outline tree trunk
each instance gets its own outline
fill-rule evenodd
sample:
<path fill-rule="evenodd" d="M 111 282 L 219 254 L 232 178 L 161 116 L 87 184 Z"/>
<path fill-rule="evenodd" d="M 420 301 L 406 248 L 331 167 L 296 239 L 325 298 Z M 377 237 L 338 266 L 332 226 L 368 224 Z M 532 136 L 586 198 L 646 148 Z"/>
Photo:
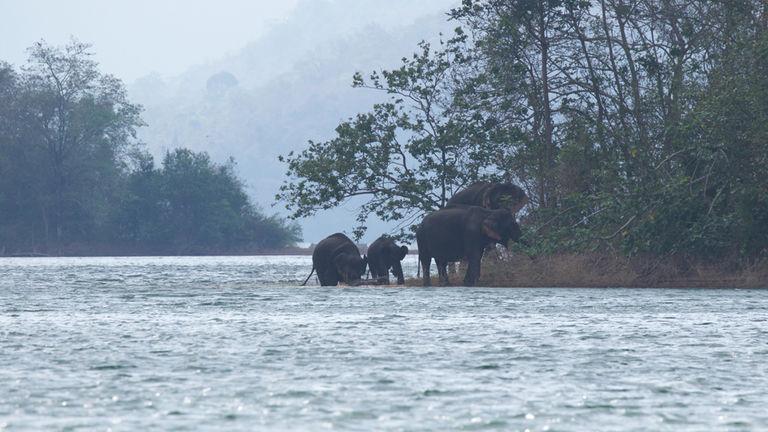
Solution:
<path fill-rule="evenodd" d="M 613 48 L 613 39 L 608 25 L 607 14 L 607 8 L 604 0 L 600 0 L 601 9 L 602 27 L 609 56 L 609 61 L 611 72 L 613 76 L 616 89 L 617 104 L 619 120 L 621 125 L 622 131 L 617 137 L 625 160 L 625 171 L 628 178 L 633 177 L 633 164 L 632 157 L 627 144 L 626 136 L 629 130 L 626 120 L 626 104 L 623 87 L 616 62 L 616 57 Z"/>
<path fill-rule="evenodd" d="M 586 63 L 587 70 L 592 88 L 592 93 L 598 108 L 596 124 L 598 139 L 602 150 L 607 144 L 605 140 L 605 109 L 598 78 L 594 68 L 593 61 L 587 47 L 586 36 L 581 29 L 573 7 L 571 5 L 569 12 L 573 29 L 577 36 L 582 54 Z"/>
<path fill-rule="evenodd" d="M 546 8 L 541 6 L 539 18 L 539 35 L 541 50 L 541 75 L 542 85 L 541 94 L 543 113 L 544 129 L 543 133 L 544 157 L 544 167 L 543 171 L 545 179 L 543 201 L 540 205 L 544 207 L 549 207 L 554 204 L 552 200 L 554 193 L 552 186 L 554 183 L 551 178 L 554 166 L 554 157 L 553 128 L 550 95 L 550 89 L 548 65 L 549 59 L 549 43 L 546 33 Z"/>
<path fill-rule="evenodd" d="M 626 25 L 627 21 L 630 17 L 622 17 L 616 7 L 617 20 L 621 38 L 621 47 L 624 52 L 630 72 L 630 83 L 632 94 L 632 109 L 639 134 L 640 146 L 643 150 L 648 151 L 648 135 L 645 123 L 644 115 L 642 109 L 642 101 L 639 88 L 639 79 L 636 66 L 633 55 L 626 33 Z M 619 6 L 624 6 L 620 1 Z"/>

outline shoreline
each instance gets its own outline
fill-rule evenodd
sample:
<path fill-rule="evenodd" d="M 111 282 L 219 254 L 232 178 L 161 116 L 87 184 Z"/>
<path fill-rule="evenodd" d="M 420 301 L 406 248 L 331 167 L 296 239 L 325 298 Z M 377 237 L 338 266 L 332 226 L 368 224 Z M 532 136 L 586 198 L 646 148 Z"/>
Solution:
<path fill-rule="evenodd" d="M 477 286 L 482 287 L 527 288 L 736 288 L 768 288 L 768 259 L 738 266 L 731 263 L 692 262 L 682 257 L 627 257 L 604 254 L 561 254 L 534 258 L 519 254 L 502 258 L 493 253 L 482 261 L 481 276 Z M 449 286 L 460 286 L 464 275 L 465 267 L 461 266 L 456 273 L 449 272 Z M 406 286 L 421 286 L 421 278 L 406 279 Z M 439 287 L 434 263 L 432 268 L 432 287 Z"/>
<path fill-rule="evenodd" d="M 672 281 L 668 284 L 663 282 L 650 285 L 652 284 L 606 285 L 599 286 L 595 285 L 569 284 L 553 285 L 546 284 L 534 285 L 512 283 L 508 284 L 487 284 L 483 282 L 481 277 L 480 283 L 470 288 L 526 289 L 598 289 L 602 290 L 623 289 L 737 289 L 753 289 L 757 290 L 768 289 L 768 283 L 749 284 L 742 279 L 733 279 L 734 283 L 716 283 L 722 281 L 682 280 Z M 441 286 L 436 276 L 432 276 L 432 286 L 425 288 L 462 288 L 463 286 L 460 282 L 460 277 L 455 279 L 451 278 L 451 284 L 447 286 Z M 412 288 L 422 288 L 421 282 L 421 278 L 407 278 L 403 287 Z M 396 288 L 401 286 L 393 285 L 388 285 L 381 288 Z M 372 285 L 364 285 L 364 287 L 369 287 L 373 288 L 378 286 Z"/>
<path fill-rule="evenodd" d="M 681 257 L 627 257 L 605 254 L 566 254 L 532 257 L 522 254 L 501 256 L 496 253 L 490 253 L 483 259 L 481 275 L 477 287 L 519 288 L 599 288 L 603 289 L 618 288 L 720 288 L 768 288 L 768 259 L 744 264 L 736 264 L 732 262 L 693 262 Z M 144 253 L 122 254 L 64 254 L 51 256 L 40 253 L 7 255 L 0 256 L 7 259 L 44 258 L 59 258 L 210 257 L 311 256 L 313 250 L 306 248 L 286 248 L 272 251 L 245 251 L 236 253 L 180 254 L 148 254 Z M 449 287 L 460 287 L 466 267 L 460 266 L 456 272 L 449 272 L 450 282 Z M 404 287 L 421 287 L 422 281 L 420 277 L 406 278 Z M 435 263 L 431 266 L 432 287 L 441 288 L 436 273 Z M 401 287 L 397 285 L 370 285 L 371 288 Z"/>
<path fill-rule="evenodd" d="M 0 254 L 0 258 L 62 258 L 75 257 L 79 258 L 102 257 L 191 257 L 195 256 L 204 257 L 229 256 L 285 256 L 298 255 L 296 256 L 312 255 L 312 249 L 304 248 L 284 248 L 286 249 L 254 251 L 229 252 L 181 253 L 165 253 L 157 251 L 128 251 L 122 250 L 114 252 L 105 252 L 101 253 L 97 252 L 87 253 L 65 252 L 57 254 L 51 253 L 49 254 L 36 252 L 5 254 Z"/>

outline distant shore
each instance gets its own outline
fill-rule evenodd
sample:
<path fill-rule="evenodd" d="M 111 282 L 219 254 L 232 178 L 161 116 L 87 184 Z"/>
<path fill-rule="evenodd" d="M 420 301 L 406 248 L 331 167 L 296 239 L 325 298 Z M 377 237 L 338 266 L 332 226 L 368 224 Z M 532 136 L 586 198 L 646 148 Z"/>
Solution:
<path fill-rule="evenodd" d="M 37 251 L 7 251 L 0 254 L 0 258 L 19 257 L 106 257 L 129 256 L 252 256 L 275 255 L 312 255 L 313 248 L 289 247 L 277 249 L 255 249 L 229 250 L 192 250 L 175 253 L 162 249 L 99 247 L 68 247 L 56 252 L 52 251 L 41 252 Z"/>
<path fill-rule="evenodd" d="M 291 246 L 273 249 L 253 247 L 246 247 L 234 249 L 216 248 L 180 248 L 176 250 L 171 247 L 139 247 L 93 244 L 75 244 L 64 246 L 59 249 L 53 248 L 33 248 L 18 250 L 13 250 L 0 246 L 0 257 L 98 257 L 121 256 L 253 256 L 276 255 L 312 255 L 314 248 L 314 243 L 307 246 Z M 357 245 L 362 255 L 367 252 L 367 244 L 363 243 Z M 417 254 L 417 250 L 411 249 L 408 254 Z"/>

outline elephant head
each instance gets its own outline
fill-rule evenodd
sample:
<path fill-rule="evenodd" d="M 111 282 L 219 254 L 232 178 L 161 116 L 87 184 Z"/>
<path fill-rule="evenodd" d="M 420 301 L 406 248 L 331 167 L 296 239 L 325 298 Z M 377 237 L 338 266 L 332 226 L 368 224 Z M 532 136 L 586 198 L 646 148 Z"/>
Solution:
<path fill-rule="evenodd" d="M 516 221 L 514 214 L 506 210 L 499 209 L 491 211 L 482 222 L 482 230 L 483 234 L 495 243 L 501 244 L 507 247 L 509 240 L 519 242 L 522 234 L 519 226 Z"/>
<path fill-rule="evenodd" d="M 409 248 L 407 246 L 403 245 L 393 251 L 394 257 L 395 258 L 391 269 L 392 274 L 397 278 L 399 284 L 404 284 L 404 276 L 402 267 L 401 262 L 409 252 Z"/>
<path fill-rule="evenodd" d="M 401 246 L 397 249 L 397 253 L 396 257 L 398 261 L 400 261 L 404 259 L 407 255 L 410 249 L 406 246 Z"/>
<path fill-rule="evenodd" d="M 341 278 L 342 281 L 349 285 L 360 285 L 362 276 L 365 272 L 367 267 L 367 258 L 365 255 L 362 259 L 359 255 L 346 253 L 340 253 L 333 258 L 333 264 Z"/>
<path fill-rule="evenodd" d="M 511 183 L 496 183 L 488 187 L 483 194 L 482 201 L 482 206 L 486 208 L 494 210 L 499 209 L 508 209 L 514 216 L 528 201 L 527 195 L 521 188 Z"/>
<path fill-rule="evenodd" d="M 369 265 L 372 277 L 377 280 L 377 283 L 389 283 L 389 271 L 397 278 L 398 284 L 404 284 L 404 277 L 401 262 L 409 252 L 407 246 L 398 246 L 393 238 L 387 235 L 382 235 L 369 245 L 368 251 Z"/>

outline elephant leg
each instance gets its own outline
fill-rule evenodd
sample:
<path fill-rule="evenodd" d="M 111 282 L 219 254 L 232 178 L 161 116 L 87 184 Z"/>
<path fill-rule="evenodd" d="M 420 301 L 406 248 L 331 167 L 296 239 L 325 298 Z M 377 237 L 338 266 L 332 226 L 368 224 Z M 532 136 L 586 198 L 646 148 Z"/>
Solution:
<path fill-rule="evenodd" d="M 381 271 L 378 275 L 378 279 L 379 283 L 388 285 L 390 281 L 389 280 L 389 267 L 386 262 L 386 260 L 383 260 L 380 267 Z"/>
<path fill-rule="evenodd" d="M 458 274 L 461 262 L 450 262 L 448 268 L 449 274 L 453 275 Z"/>
<path fill-rule="evenodd" d="M 320 281 L 321 286 L 338 286 L 338 277 L 335 270 L 330 270 L 332 271 L 318 272 L 318 277 Z"/>
<path fill-rule="evenodd" d="M 420 253 L 419 256 L 419 262 L 420 260 L 423 276 L 423 286 L 431 286 L 430 269 L 431 261 L 431 257 L 425 254 Z"/>
<path fill-rule="evenodd" d="M 440 280 L 442 286 L 449 286 L 449 279 L 447 271 L 447 267 L 448 263 L 447 260 L 441 259 L 440 260 L 436 259 L 436 263 Z"/>
<path fill-rule="evenodd" d="M 478 280 L 480 276 L 480 270 L 481 258 L 482 254 L 477 254 L 474 256 L 470 256 L 468 262 L 468 266 L 467 270 L 465 274 L 464 283 L 465 286 L 474 286 Z"/>
<path fill-rule="evenodd" d="M 321 286 L 326 286 L 326 281 L 327 281 L 326 277 L 325 272 L 324 270 L 319 269 L 316 271 L 316 275 L 319 282 Z"/>
<path fill-rule="evenodd" d="M 398 261 L 396 261 L 392 267 L 392 271 L 393 275 L 397 278 L 397 283 L 402 286 L 405 282 L 401 263 L 398 259 Z"/>

